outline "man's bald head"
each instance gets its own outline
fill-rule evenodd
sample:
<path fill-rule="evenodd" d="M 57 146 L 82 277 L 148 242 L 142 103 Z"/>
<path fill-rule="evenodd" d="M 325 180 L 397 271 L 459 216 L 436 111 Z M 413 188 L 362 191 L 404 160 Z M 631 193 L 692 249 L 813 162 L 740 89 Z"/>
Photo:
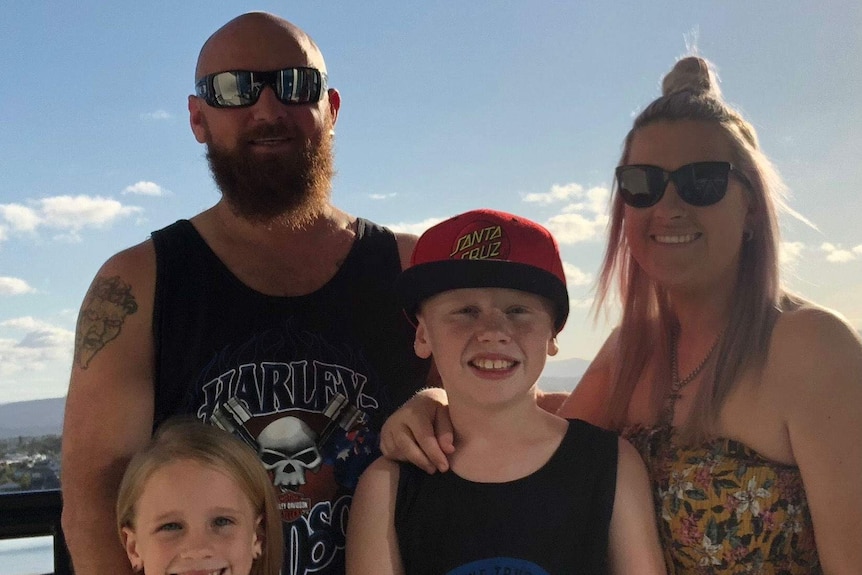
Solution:
<path fill-rule="evenodd" d="M 326 73 L 325 61 L 318 47 L 308 34 L 287 20 L 266 12 L 252 12 L 238 16 L 214 32 L 203 45 L 198 58 L 195 75 L 195 81 L 209 74 L 229 70 L 243 70 L 262 71 L 275 70 L 290 67 L 312 67 Z"/>

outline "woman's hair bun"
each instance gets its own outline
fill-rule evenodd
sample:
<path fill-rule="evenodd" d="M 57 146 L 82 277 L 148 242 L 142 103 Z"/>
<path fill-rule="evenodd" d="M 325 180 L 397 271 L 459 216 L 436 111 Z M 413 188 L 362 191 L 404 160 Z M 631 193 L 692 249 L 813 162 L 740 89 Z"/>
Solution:
<path fill-rule="evenodd" d="M 676 93 L 686 91 L 696 94 L 707 94 L 715 98 L 720 98 L 721 94 L 717 77 L 710 63 L 704 59 L 696 56 L 689 56 L 683 58 L 676 63 L 671 71 L 662 80 L 662 95 L 666 96 Z"/>

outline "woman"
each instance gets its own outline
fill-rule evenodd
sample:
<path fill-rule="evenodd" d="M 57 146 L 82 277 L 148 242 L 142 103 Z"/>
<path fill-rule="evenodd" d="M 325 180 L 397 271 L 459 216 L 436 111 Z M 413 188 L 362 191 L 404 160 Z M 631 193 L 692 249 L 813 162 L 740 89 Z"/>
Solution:
<path fill-rule="evenodd" d="M 663 82 L 663 95 L 640 113 L 627 137 L 617 177 L 608 245 L 599 283 L 599 303 L 607 299 L 614 279 L 619 281 L 623 318 L 559 413 L 567 417 L 580 417 L 620 432 L 637 446 L 650 471 L 667 564 L 675 572 L 751 572 L 764 573 L 858 572 L 862 557 L 862 349 L 856 333 L 834 314 L 782 291 L 778 279 L 778 242 L 776 210 L 780 180 L 759 148 L 753 127 L 723 101 L 708 63 L 692 56 L 679 61 Z"/>
<path fill-rule="evenodd" d="M 618 431 L 637 447 L 649 468 L 666 562 L 671 573 L 858 573 L 862 560 L 862 349 L 857 333 L 833 313 L 789 294 L 779 286 L 777 210 L 782 183 L 759 147 L 753 127 L 723 101 L 709 63 L 695 56 L 680 60 L 663 81 L 663 94 L 640 113 L 626 139 L 617 177 L 608 244 L 598 288 L 598 303 L 606 302 L 616 281 L 623 310 L 621 324 L 614 330 L 559 413 Z M 405 415 L 424 449 L 429 445 L 417 427 L 416 406 Z M 402 440 L 394 424 L 386 440 L 390 453 Z"/>

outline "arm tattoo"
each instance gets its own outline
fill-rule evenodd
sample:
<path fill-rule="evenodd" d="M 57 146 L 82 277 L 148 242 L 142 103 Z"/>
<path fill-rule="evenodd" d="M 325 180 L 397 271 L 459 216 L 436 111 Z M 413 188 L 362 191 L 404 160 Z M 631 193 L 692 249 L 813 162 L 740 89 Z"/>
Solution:
<path fill-rule="evenodd" d="M 85 370 L 97 352 L 119 335 L 126 317 L 136 312 L 139 306 L 131 292 L 131 286 L 123 282 L 119 276 L 109 277 L 97 276 L 85 297 L 78 320 L 74 356 L 74 363 Z"/>

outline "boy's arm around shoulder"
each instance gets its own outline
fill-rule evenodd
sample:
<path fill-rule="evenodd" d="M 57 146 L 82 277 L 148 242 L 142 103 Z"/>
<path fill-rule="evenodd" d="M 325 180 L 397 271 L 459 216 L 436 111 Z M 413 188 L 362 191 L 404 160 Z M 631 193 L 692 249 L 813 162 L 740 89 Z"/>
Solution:
<path fill-rule="evenodd" d="M 773 387 L 773 395 L 781 405 L 794 458 L 801 474 L 815 531 L 818 554 L 825 573 L 857 573 L 862 561 L 862 430 L 862 342 L 857 332 L 836 314 L 828 310 L 806 305 L 797 310 L 782 314 L 774 330 L 767 367 L 768 377 L 761 383 Z"/>
<path fill-rule="evenodd" d="M 610 382 L 612 365 L 615 360 L 618 334 L 616 327 L 608 337 L 572 392 L 559 408 L 557 415 L 569 419 L 581 419 L 608 430 L 609 426 L 607 410 L 611 395 Z"/>
<path fill-rule="evenodd" d="M 347 575 L 403 575 L 404 571 L 400 555 L 394 521 L 395 505 L 399 479 L 399 464 L 381 457 L 371 464 L 360 478 L 351 506 L 346 541 Z"/>
<path fill-rule="evenodd" d="M 111 257 L 100 269 L 86 294 L 79 313 L 71 378 L 66 402 L 62 441 L 63 528 L 77 575 L 132 573 L 116 529 L 115 510 L 117 489 L 130 457 L 149 441 L 153 422 L 153 403 L 154 349 L 152 337 L 152 315 L 155 274 L 155 254 L 151 242 L 146 242 Z"/>
<path fill-rule="evenodd" d="M 646 468 L 640 456 L 632 445 L 626 440 L 618 438 L 618 454 L 617 477 L 613 510 L 610 526 L 609 541 L 609 549 L 611 573 L 617 575 L 636 573 L 646 575 L 666 575 L 663 556 L 659 540 L 651 488 Z"/>

